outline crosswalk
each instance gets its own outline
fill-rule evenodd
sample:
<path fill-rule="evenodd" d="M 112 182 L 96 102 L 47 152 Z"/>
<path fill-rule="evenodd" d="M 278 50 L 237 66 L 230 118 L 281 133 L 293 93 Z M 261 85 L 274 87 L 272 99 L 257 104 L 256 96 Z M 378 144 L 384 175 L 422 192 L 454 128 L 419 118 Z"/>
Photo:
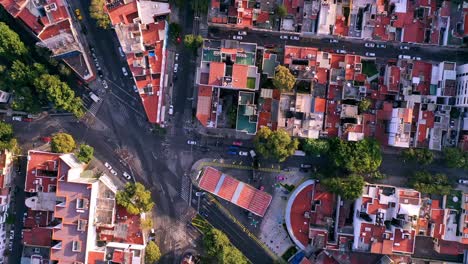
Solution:
<path fill-rule="evenodd" d="M 191 182 L 189 177 L 184 175 L 182 178 L 181 188 L 180 195 L 183 200 L 190 204 L 190 198 L 191 186 Z"/>
<path fill-rule="evenodd" d="M 91 98 L 85 95 L 86 96 L 83 96 L 82 100 L 85 106 L 87 106 L 87 112 L 93 116 L 95 117 L 100 108 L 102 104 L 103 100 L 101 100 L 98 102 L 93 101 Z"/>

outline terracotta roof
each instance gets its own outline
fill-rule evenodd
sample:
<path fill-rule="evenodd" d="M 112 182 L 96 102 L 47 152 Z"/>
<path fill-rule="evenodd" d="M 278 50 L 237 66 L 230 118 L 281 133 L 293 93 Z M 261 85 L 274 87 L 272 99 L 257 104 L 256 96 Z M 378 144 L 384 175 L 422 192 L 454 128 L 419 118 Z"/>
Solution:
<path fill-rule="evenodd" d="M 57 23 L 50 25 L 43 29 L 43 31 L 39 33 L 38 38 L 42 39 L 40 40 L 45 40 L 50 38 L 56 36 L 60 35 L 63 32 L 67 32 L 71 33 L 71 25 L 69 20 L 64 20 Z"/>
<path fill-rule="evenodd" d="M 400 252 L 412 254 L 414 251 L 415 235 L 416 235 L 414 230 L 410 231 L 412 232 L 410 233 L 406 231 L 403 232 L 400 228 L 395 229 L 395 234 L 393 244 L 393 251 L 396 252 Z M 409 235 L 409 238 L 403 238 L 403 234 L 405 234 Z"/>
<path fill-rule="evenodd" d="M 394 92 L 398 92 L 400 87 L 399 88 L 401 72 L 399 67 L 397 66 L 390 66 L 390 73 L 388 85 L 388 90 Z"/>
<path fill-rule="evenodd" d="M 424 36 L 425 28 L 423 23 L 419 20 L 417 21 L 409 24 L 404 27 L 404 31 L 403 40 L 405 42 L 416 43 L 420 43 L 424 42 Z"/>
<path fill-rule="evenodd" d="M 315 99 L 314 97 L 314 112 L 319 113 L 325 113 L 326 105 L 326 101 L 325 99 L 316 97 Z"/>
<path fill-rule="evenodd" d="M 56 185 L 61 163 L 59 158 L 61 154 L 45 152 L 30 150 L 28 153 L 28 160 L 25 183 L 25 192 L 35 192 L 37 186 L 42 186 L 42 191 L 47 193 L 49 189 L 49 185 Z"/>
<path fill-rule="evenodd" d="M 102 263 L 105 259 L 105 252 L 103 251 L 89 251 L 88 254 L 88 264 L 97 264 Z"/>
<path fill-rule="evenodd" d="M 467 36 L 468 34 L 468 12 L 467 12 L 464 17 L 464 36 Z"/>
<path fill-rule="evenodd" d="M 150 46 L 155 44 L 156 42 L 161 41 L 159 34 L 159 31 L 165 29 L 165 22 L 158 22 L 157 24 L 155 23 L 149 24 L 142 26 L 141 33 L 142 31 L 142 36 L 144 45 Z"/>
<path fill-rule="evenodd" d="M 390 36 L 388 32 L 387 33 L 387 28 L 390 24 L 390 17 L 388 16 L 381 15 L 377 15 L 375 21 L 375 25 L 373 33 L 374 37 L 374 38 L 382 40 L 386 40 L 386 41 L 390 40 Z"/>
<path fill-rule="evenodd" d="M 18 16 L 33 32 L 37 34 L 45 27 L 38 22 L 39 18 L 35 16 L 30 12 L 28 8 L 23 8 L 18 15 Z"/>
<path fill-rule="evenodd" d="M 247 88 L 247 84 L 248 70 L 249 69 L 248 65 L 236 64 L 233 65 L 232 74 L 232 86 L 236 88 Z"/>
<path fill-rule="evenodd" d="M 310 207 L 312 202 L 312 197 L 315 184 L 310 184 L 303 189 L 297 194 L 292 203 L 290 213 L 290 217 L 292 232 L 295 238 L 306 248 L 309 242 L 309 234 L 308 236 L 309 228 L 309 219 L 305 217 L 304 212 L 310 211 Z"/>
<path fill-rule="evenodd" d="M 257 23 L 264 23 L 268 21 L 269 21 L 270 15 L 269 13 L 265 11 L 261 11 L 259 15 L 257 17 Z"/>
<path fill-rule="evenodd" d="M 220 6 L 220 0 L 211 0 L 211 8 L 218 8 L 219 10 Z"/>
<path fill-rule="evenodd" d="M 221 62 L 210 62 L 210 66 L 209 75 L 208 85 L 213 85 L 217 86 L 221 85 L 221 80 L 225 75 L 225 70 L 226 66 L 225 63 Z"/>
<path fill-rule="evenodd" d="M 415 61 L 414 63 L 413 61 L 412 77 L 419 77 L 420 81 L 418 85 L 416 86 L 416 90 L 420 92 L 422 96 L 423 95 L 428 95 L 429 93 L 431 76 L 432 72 L 432 64 L 425 62 L 419 61 Z"/>
<path fill-rule="evenodd" d="M 48 228 L 42 227 L 35 227 L 31 229 L 23 229 L 23 242 L 25 245 L 34 246 L 39 246 L 50 247 L 52 243 L 52 229 L 47 227 Z"/>
<path fill-rule="evenodd" d="M 121 23 L 126 24 L 133 23 L 132 18 L 136 16 L 138 16 L 137 9 L 137 5 L 136 1 L 132 1 L 132 2 L 120 6 L 114 9 L 111 9 L 108 13 L 111 21 L 113 25 L 119 24 Z"/>
<path fill-rule="evenodd" d="M 321 84 L 326 84 L 328 80 L 328 69 L 319 67 L 320 68 L 317 68 L 316 74 L 315 78 L 316 78 L 318 83 Z"/>
<path fill-rule="evenodd" d="M 156 94 L 151 95 L 145 94 L 141 94 L 140 96 L 142 99 L 143 105 L 149 122 L 152 123 L 157 123 L 158 112 L 159 98 Z"/>
<path fill-rule="evenodd" d="M 199 182 L 199 187 L 241 207 L 259 216 L 263 217 L 272 199 L 271 195 L 263 191 L 258 190 L 251 186 L 243 182 L 237 180 L 228 175 L 224 174 L 217 170 L 211 167 L 206 167 Z"/>
<path fill-rule="evenodd" d="M 197 109 L 197 113 L 196 114 L 197 118 L 201 123 L 202 125 L 207 126 L 210 119 L 211 114 L 212 88 L 210 87 L 200 85 L 198 89 Z"/>

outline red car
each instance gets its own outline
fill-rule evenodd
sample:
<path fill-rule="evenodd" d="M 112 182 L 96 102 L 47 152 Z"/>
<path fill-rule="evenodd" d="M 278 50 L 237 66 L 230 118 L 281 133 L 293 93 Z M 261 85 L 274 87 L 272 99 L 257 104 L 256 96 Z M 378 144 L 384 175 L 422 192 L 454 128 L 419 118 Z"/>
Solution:
<path fill-rule="evenodd" d="M 50 143 L 51 142 L 51 138 L 49 137 L 41 137 L 41 141 L 45 142 L 46 143 Z"/>
<path fill-rule="evenodd" d="M 238 141 L 234 141 L 232 144 L 232 145 L 237 146 L 241 146 L 244 144 L 242 142 Z"/>
<path fill-rule="evenodd" d="M 23 118 L 22 121 L 27 122 L 31 122 L 34 120 L 31 118 Z"/>

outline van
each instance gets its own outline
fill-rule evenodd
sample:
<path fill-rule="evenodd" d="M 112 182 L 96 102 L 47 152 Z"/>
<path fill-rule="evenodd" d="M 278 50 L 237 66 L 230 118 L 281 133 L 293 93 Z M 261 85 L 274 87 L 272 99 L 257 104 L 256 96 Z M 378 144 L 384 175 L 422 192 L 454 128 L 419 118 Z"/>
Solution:
<path fill-rule="evenodd" d="M 256 155 L 255 151 L 254 150 L 250 150 L 250 154 L 253 159 Z"/>
<path fill-rule="evenodd" d="M 90 97 L 95 103 L 99 103 L 101 100 L 99 97 L 92 92 L 90 92 L 89 95 Z"/>

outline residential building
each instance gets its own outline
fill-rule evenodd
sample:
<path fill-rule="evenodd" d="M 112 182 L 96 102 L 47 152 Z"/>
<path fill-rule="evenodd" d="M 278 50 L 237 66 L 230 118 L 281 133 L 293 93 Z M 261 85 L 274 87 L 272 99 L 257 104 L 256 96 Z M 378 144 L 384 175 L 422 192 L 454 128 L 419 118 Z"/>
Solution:
<path fill-rule="evenodd" d="M 52 53 L 52 57 L 63 61 L 82 79 L 86 81 L 92 81 L 95 77 L 90 61 L 81 42 L 74 24 L 76 21 L 71 18 L 68 5 L 65 0 L 44 0 L 40 1 L 26 0 L 2 0 L 0 3 L 12 16 L 21 20 L 32 32 L 37 37 L 39 41 L 37 45 L 49 49 Z"/>
<path fill-rule="evenodd" d="M 164 125 L 165 112 L 164 101 L 164 93 L 166 73 L 165 71 L 167 26 L 166 17 L 170 12 L 168 3 L 150 1 L 148 0 L 135 0 L 133 1 L 112 1 L 107 3 L 106 7 L 112 24 L 115 30 L 129 67 L 138 90 L 149 122 Z"/>
<path fill-rule="evenodd" d="M 117 205 L 115 201 L 115 196 L 117 189 L 108 176 L 104 175 L 98 178 L 94 178 L 91 171 L 84 171 L 85 166 L 72 154 L 60 154 L 37 151 L 29 151 L 25 188 L 29 195 L 25 202 L 28 210 L 23 231 L 23 244 L 22 263 L 46 263 L 50 260 L 60 263 L 100 263 L 104 261 L 113 261 L 117 263 L 142 263 L 142 257 L 145 245 L 145 241 L 140 228 L 140 215 L 129 215 L 125 209 Z"/>
<path fill-rule="evenodd" d="M 12 168 L 13 166 L 13 154 L 8 150 L 2 150 L 0 153 L 0 237 L 6 238 L 7 236 L 5 226 L 6 228 L 6 221 L 8 216 L 7 212 L 9 208 L 11 194 L 10 193 L 13 177 L 14 172 Z M 0 241 L 0 253 L 3 257 L 6 247 L 7 247 L 5 238 Z"/>
<path fill-rule="evenodd" d="M 198 83 L 197 118 L 203 126 L 210 128 L 236 128 L 237 131 L 249 134 L 256 134 L 258 119 L 257 106 L 255 103 L 255 91 L 259 90 L 260 76 L 256 63 L 257 46 L 254 44 L 228 40 L 205 40 L 202 49 L 202 57 L 200 65 L 197 69 L 196 83 Z M 234 116 L 235 112 L 235 121 L 226 117 L 230 115 Z M 227 124 L 235 122 L 235 124 Z"/>
<path fill-rule="evenodd" d="M 456 86 L 457 86 L 456 97 L 455 105 L 458 107 L 468 108 L 468 64 L 464 64 L 457 67 L 456 78 L 457 83 Z"/>

